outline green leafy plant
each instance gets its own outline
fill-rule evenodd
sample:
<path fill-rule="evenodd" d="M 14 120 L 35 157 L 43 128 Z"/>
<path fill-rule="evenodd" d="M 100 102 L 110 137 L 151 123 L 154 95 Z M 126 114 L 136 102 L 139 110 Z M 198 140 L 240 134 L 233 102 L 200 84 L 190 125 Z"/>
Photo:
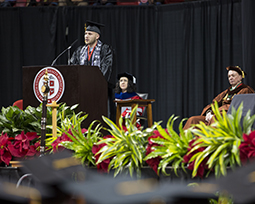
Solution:
<path fill-rule="evenodd" d="M 179 117 L 174 117 L 174 115 L 172 115 L 169 119 L 167 123 L 167 128 L 163 129 L 161 125 L 157 124 L 157 129 L 162 137 L 152 138 L 151 141 L 159 145 L 157 146 L 153 146 L 153 151 L 149 154 L 146 156 L 144 160 L 148 160 L 153 158 L 160 157 L 162 158 L 158 166 L 158 173 L 161 169 L 165 175 L 168 175 L 166 171 L 166 167 L 171 165 L 174 169 L 175 174 L 178 175 L 177 170 L 180 167 L 180 165 L 185 172 L 185 163 L 183 163 L 183 156 L 187 153 L 188 149 L 189 143 L 193 138 L 192 132 L 188 131 L 184 132 L 183 127 L 183 123 L 185 119 L 183 119 L 179 125 L 179 127 L 180 135 L 175 132 L 173 128 L 174 121 Z"/>
<path fill-rule="evenodd" d="M 41 124 L 40 123 L 39 112 L 40 106 L 39 108 L 27 107 L 24 111 L 15 106 L 10 106 L 6 108 L 2 107 L 0 115 L 0 131 L 8 134 L 9 137 L 14 137 L 18 134 L 20 134 L 23 130 L 26 134 L 26 132 L 35 132 L 39 133 L 40 131 Z"/>
<path fill-rule="evenodd" d="M 211 107 L 215 115 L 215 123 L 210 126 L 206 126 L 203 122 L 194 126 L 197 127 L 191 131 L 199 137 L 194 144 L 196 144 L 189 153 L 193 152 L 200 148 L 204 148 L 204 150 L 194 154 L 190 160 L 190 162 L 195 161 L 192 176 L 196 176 L 199 165 L 205 160 L 207 160 L 206 164 L 207 164 L 209 169 L 214 170 L 216 177 L 227 174 L 227 167 L 231 167 L 233 170 L 237 165 L 241 165 L 239 153 L 239 145 L 241 144 L 243 132 L 244 133 L 248 134 L 255 119 L 255 115 L 251 116 L 249 111 L 243 119 L 243 131 L 241 125 L 241 120 L 243 105 L 241 104 L 237 110 L 233 110 L 231 114 L 228 114 L 224 111 L 220 113 L 217 102 Z"/>
<path fill-rule="evenodd" d="M 82 121 L 87 117 L 85 116 L 77 120 L 73 118 L 75 126 L 70 127 L 71 133 L 66 130 L 65 128 L 61 130 L 72 140 L 70 141 L 64 141 L 59 144 L 63 145 L 66 148 L 74 151 L 74 157 L 80 159 L 83 164 L 90 165 L 90 164 L 95 165 L 95 160 L 93 152 L 92 154 L 92 149 L 93 145 L 97 142 L 102 135 L 101 131 L 100 133 L 101 128 L 102 128 L 100 123 L 99 122 L 96 126 L 94 130 L 93 127 L 98 121 L 93 121 L 90 125 L 88 129 L 85 133 L 82 132 L 81 125 Z"/>
<path fill-rule="evenodd" d="M 76 114 L 74 110 L 76 109 L 78 105 L 75 105 L 70 107 L 65 104 L 64 104 L 58 109 L 57 114 L 57 137 L 53 137 L 52 132 L 47 134 L 46 144 L 47 148 L 47 150 L 51 152 L 55 150 L 52 148 L 54 147 L 58 148 L 59 143 L 70 138 L 66 133 L 79 132 L 81 128 L 82 123 L 88 116 L 89 115 L 82 112 L 82 111 Z M 47 128 L 52 130 L 52 125 L 47 125 Z M 89 131 L 89 132 L 92 131 L 90 126 Z M 72 147 L 68 147 L 69 150 Z"/>
<path fill-rule="evenodd" d="M 58 136 L 61 136 L 65 129 L 67 132 L 70 128 L 77 129 L 81 124 L 87 117 L 88 115 L 81 111 L 76 114 L 75 111 L 78 106 L 78 104 L 76 104 L 70 107 L 71 106 L 67 106 L 64 102 L 61 106 L 58 107 L 57 112 L 57 132 Z M 47 128 L 51 130 L 52 130 L 52 125 L 47 125 Z M 52 136 L 51 132 L 46 135 L 48 136 Z M 51 111 L 50 114 L 51 115 L 52 115 Z M 50 124 L 52 123 L 47 123 Z"/>
<path fill-rule="evenodd" d="M 120 123 L 120 128 L 111 120 L 103 116 L 103 119 L 110 128 L 106 130 L 114 137 L 111 138 L 103 139 L 98 142 L 97 145 L 106 144 L 104 147 L 99 150 L 97 154 L 101 154 L 96 164 L 98 164 L 107 159 L 111 159 L 110 164 L 109 162 L 108 170 L 113 169 L 115 170 L 114 175 L 115 176 L 122 172 L 128 173 L 132 177 L 135 171 L 138 177 L 142 176 L 141 175 L 141 168 L 144 164 L 144 160 L 146 150 L 146 146 L 148 142 L 148 138 L 152 133 L 155 128 L 155 124 L 150 128 L 143 130 L 143 128 L 139 129 L 136 127 L 134 119 L 137 111 L 137 106 L 131 111 L 130 118 L 125 118 L 125 127 L 122 126 L 123 122 L 122 118 L 120 116 L 119 125 Z"/>
<path fill-rule="evenodd" d="M 15 106 L 3 107 L 2 108 L 0 114 L 0 132 L 2 132 L 7 133 L 9 137 L 14 137 L 18 134 L 20 134 L 23 130 L 26 134 L 26 132 L 37 132 L 38 135 L 42 134 L 41 133 L 41 124 L 42 108 L 42 104 L 39 105 L 41 106 L 35 107 L 28 106 L 25 110 L 22 110 Z M 60 125 L 65 118 L 69 118 L 73 116 L 73 112 L 74 112 L 78 105 L 75 105 L 70 107 L 68 106 L 64 103 L 62 103 L 58 108 L 57 120 L 57 124 Z M 47 107 L 47 124 L 52 124 L 52 109 L 49 107 Z M 47 133 L 51 133 L 51 126 L 47 126 Z M 81 114 L 80 112 L 76 115 Z"/>
<path fill-rule="evenodd" d="M 63 147 L 73 151 L 74 157 L 81 160 L 84 165 L 91 165 L 89 164 L 95 165 L 95 160 L 93 152 L 92 154 L 92 149 L 93 145 L 97 142 L 102 135 L 100 131 L 102 127 L 98 121 L 93 121 L 90 125 L 87 130 L 82 128 L 82 122 L 87 118 L 88 114 L 83 115 L 83 112 L 79 112 L 77 115 L 73 110 L 72 113 L 72 117 L 70 117 L 70 114 L 66 115 L 66 110 L 72 110 L 78 106 L 74 106 L 69 109 L 69 107 L 65 107 L 60 110 L 58 115 L 59 121 L 58 119 L 59 126 L 57 126 L 57 137 L 53 137 L 50 133 L 49 136 L 52 136 L 47 138 L 46 141 L 47 150 L 52 153 L 55 147 L 57 151 L 61 147 Z M 93 130 L 94 124 L 96 126 Z M 48 126 L 51 128 L 53 126 Z M 97 122 L 99 123 L 96 125 Z"/>

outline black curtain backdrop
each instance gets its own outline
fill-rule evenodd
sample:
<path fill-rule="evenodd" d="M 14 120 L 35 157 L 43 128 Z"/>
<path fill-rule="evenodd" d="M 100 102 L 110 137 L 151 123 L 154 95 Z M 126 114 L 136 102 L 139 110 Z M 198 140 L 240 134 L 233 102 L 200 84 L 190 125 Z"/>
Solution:
<path fill-rule="evenodd" d="M 255 20 L 254 22 L 255 16 L 254 10 L 255 8 L 255 1 L 249 0 L 243 0 L 242 3 L 242 35 L 243 57 L 243 64 L 244 68 L 249 74 L 248 82 L 255 88 L 255 81 L 254 81 L 252 76 L 255 76 L 255 70 L 253 67 L 255 64 L 255 54 L 254 50 L 255 46 Z"/>
<path fill-rule="evenodd" d="M 254 72 L 252 68 L 254 59 L 252 50 L 254 42 L 254 15 L 255 2 L 251 0 L 209 0 L 157 6 L 126 6 L 48 7 L 0 8 L 0 43 L 1 89 L 0 105 L 5 107 L 11 105 L 16 100 L 22 98 L 22 66 L 41 65 L 49 66 L 56 56 L 69 46 L 74 40 L 78 39 L 77 43 L 71 48 L 72 53 L 79 45 L 84 43 L 84 24 L 87 19 L 104 23 L 101 40 L 113 47 L 115 51 L 116 68 L 114 78 L 118 72 L 128 71 L 137 77 L 138 92 L 149 92 L 149 97 L 157 100 L 153 105 L 153 113 L 154 121 L 163 121 L 164 126 L 172 114 L 179 116 L 179 120 L 186 117 L 200 114 L 204 106 L 210 102 L 219 93 L 229 86 L 227 78 L 227 72 L 225 68 L 230 65 L 240 65 L 248 74 L 244 82 L 255 89 L 255 82 L 251 79 Z M 67 52 L 59 58 L 56 64 L 67 64 Z"/>

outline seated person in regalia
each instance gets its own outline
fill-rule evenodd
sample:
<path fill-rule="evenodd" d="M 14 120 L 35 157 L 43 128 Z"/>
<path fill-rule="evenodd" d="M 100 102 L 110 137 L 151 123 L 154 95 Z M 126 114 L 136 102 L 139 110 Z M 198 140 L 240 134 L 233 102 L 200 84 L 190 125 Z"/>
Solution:
<path fill-rule="evenodd" d="M 118 81 L 116 84 L 115 91 L 115 100 L 125 100 L 138 99 L 142 99 L 136 92 L 136 79 L 132 74 L 125 72 L 117 75 L 119 76 L 117 77 Z M 131 112 L 131 107 L 122 107 L 121 112 L 121 116 L 124 118 L 129 116 Z M 141 116 L 144 110 L 144 107 L 138 107 L 137 110 L 137 115 L 140 116 Z"/>

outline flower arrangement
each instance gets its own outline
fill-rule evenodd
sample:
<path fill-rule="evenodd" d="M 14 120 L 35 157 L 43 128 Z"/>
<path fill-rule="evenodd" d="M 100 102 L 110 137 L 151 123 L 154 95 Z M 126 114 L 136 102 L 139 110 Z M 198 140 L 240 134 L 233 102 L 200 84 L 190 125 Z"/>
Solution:
<path fill-rule="evenodd" d="M 150 138 L 151 142 L 158 145 L 150 145 L 152 151 L 149 149 L 149 154 L 144 158 L 151 167 L 156 171 L 156 165 L 154 164 L 158 163 L 157 172 L 158 174 L 160 170 L 166 175 L 168 175 L 166 171 L 166 167 L 171 165 L 174 169 L 176 175 L 178 175 L 177 170 L 180 167 L 180 165 L 185 172 L 185 167 L 183 161 L 183 157 L 187 152 L 190 140 L 194 138 L 190 131 L 184 133 L 183 128 L 183 124 L 184 118 L 181 122 L 179 126 L 180 135 L 176 133 L 173 129 L 173 123 L 178 118 L 173 115 L 169 119 L 167 124 L 167 128 L 163 129 L 161 125 L 157 124 L 157 128 L 159 136 L 155 138 Z M 156 163 L 155 162 L 156 159 Z"/>
<path fill-rule="evenodd" d="M 194 139 L 189 142 L 189 146 L 187 150 L 187 154 L 183 157 L 183 163 L 184 163 L 188 164 L 187 168 L 192 171 L 194 170 L 195 160 L 191 161 L 191 158 L 193 158 L 193 156 L 202 152 L 206 150 L 205 149 L 204 147 L 195 148 L 197 149 L 195 151 L 191 151 L 192 149 L 196 147 L 196 139 Z M 203 160 L 198 167 L 197 172 L 197 174 L 193 177 L 198 176 L 201 178 L 205 177 L 204 176 L 205 170 L 209 170 L 207 163 L 208 162 L 208 158 L 207 158 Z"/>
<path fill-rule="evenodd" d="M 70 108 L 64 105 L 58 112 L 58 138 L 49 137 L 50 133 L 47 134 L 46 144 L 50 154 L 65 148 L 72 150 L 75 157 L 80 159 L 86 166 L 94 166 L 106 172 L 112 169 L 115 176 L 122 172 L 128 172 L 132 177 L 135 171 L 139 177 L 141 174 L 141 168 L 148 165 L 159 175 L 161 171 L 164 175 L 169 175 L 166 170 L 170 165 L 177 175 L 180 167 L 185 171 L 187 169 L 191 170 L 193 177 L 200 176 L 201 178 L 208 175 L 213 171 L 216 177 L 227 174 L 227 169 L 242 165 L 245 162 L 255 156 L 255 133 L 251 127 L 255 120 L 255 115 L 251 117 L 249 111 L 243 119 L 242 129 L 240 125 L 242 110 L 242 104 L 237 110 L 233 110 L 230 115 L 225 112 L 219 113 L 217 102 L 212 107 L 215 117 L 215 123 L 211 126 L 206 126 L 203 122 L 185 131 L 183 129 L 184 118 L 179 125 L 179 133 L 175 132 L 173 128 L 173 123 L 178 118 L 172 115 L 168 121 L 165 129 L 159 123 L 155 122 L 152 128 L 143 129 L 143 127 L 137 128 L 133 121 L 136 113 L 136 106 L 132 111 L 129 118 L 125 118 L 125 126 L 118 127 L 114 122 L 104 116 L 103 119 L 108 126 L 108 128 L 101 127 L 101 123 L 96 125 L 97 121 L 92 122 L 88 129 L 81 128 L 81 123 L 88 117 L 81 112 L 77 114 L 74 113 L 75 106 Z M 31 158 L 39 153 L 36 149 L 39 145 L 39 136 L 38 131 L 27 131 L 38 129 L 38 116 L 31 115 L 30 120 L 22 118 L 30 124 L 26 131 L 17 128 L 17 121 L 12 123 L 14 127 L 10 127 L 10 120 L 19 118 L 23 113 L 13 107 L 10 107 L 6 109 L 2 109 L 1 118 L 5 128 L 1 127 L 3 132 L 0 138 L 0 161 L 8 165 L 11 159 L 16 158 L 22 159 L 27 158 Z M 108 131 L 110 135 L 105 136 L 100 132 L 102 128 Z M 38 111 L 30 107 L 29 112 L 38 115 Z M 118 124 L 123 124 L 123 120 L 121 117 Z M 24 110 L 27 114 L 29 110 Z M 36 121 L 31 119 L 36 117 Z M 50 130 L 51 126 L 46 126 Z"/>
<path fill-rule="evenodd" d="M 246 163 L 249 159 L 253 159 L 255 156 L 255 131 L 252 131 L 249 135 L 245 134 L 243 134 L 243 141 L 240 145 L 239 147 L 240 153 L 240 158 L 242 162 L 242 163 Z"/>
<path fill-rule="evenodd" d="M 100 131 L 101 127 L 99 123 L 94 129 L 92 129 L 94 125 L 98 121 L 94 121 L 90 124 L 89 129 L 81 128 L 82 121 L 86 119 L 88 115 L 84 115 L 78 114 L 77 115 L 73 114 L 72 118 L 65 118 L 61 123 L 60 127 L 57 128 L 58 133 L 58 137 L 51 137 L 47 139 L 46 144 L 49 149 L 53 148 L 51 152 L 59 151 L 64 148 L 74 151 L 74 157 L 80 159 L 82 163 L 89 165 L 92 164 L 94 167 L 95 161 L 92 151 L 93 144 L 97 142 L 101 135 Z"/>
<path fill-rule="evenodd" d="M 38 140 L 39 137 L 36 132 L 29 132 L 25 134 L 24 131 L 20 132 L 22 133 L 17 135 L 13 138 L 8 136 L 7 133 L 3 133 L 0 137 L 0 162 L 4 162 L 7 165 L 9 165 L 10 161 L 14 159 L 23 159 L 32 158 L 37 155 L 37 157 L 39 152 L 38 152 L 37 148 L 40 144 Z"/>
<path fill-rule="evenodd" d="M 202 178 L 207 177 L 212 171 L 217 178 L 227 174 L 227 169 L 231 168 L 234 170 L 235 166 L 240 166 L 248 159 L 255 157 L 255 132 L 250 131 L 255 119 L 255 115 L 251 117 L 249 111 L 243 119 L 243 128 L 240 127 L 242 111 L 242 103 L 237 110 L 233 109 L 231 114 L 227 114 L 224 111 L 220 114 L 217 102 L 211 107 L 216 115 L 215 122 L 212 126 L 207 126 L 203 123 L 193 126 L 196 128 L 191 128 L 183 132 L 182 126 L 183 120 L 179 126 L 179 135 L 174 131 L 172 123 L 176 119 L 172 115 L 167 124 L 167 128 L 163 129 L 160 125 L 157 125 L 157 131 L 152 132 L 155 133 L 148 138 L 147 150 L 145 159 L 148 165 L 158 174 L 162 169 L 162 173 L 168 175 L 166 172 L 166 167 L 171 166 L 177 175 L 177 170 L 180 165 L 185 172 L 186 168 L 192 171 L 192 177 L 198 176 Z"/>
<path fill-rule="evenodd" d="M 240 128 L 240 123 L 242 111 L 242 106 L 239 107 L 237 111 L 232 111 L 232 115 L 227 115 L 225 112 L 219 113 L 217 102 L 212 108 L 216 116 L 214 126 L 206 126 L 203 122 L 185 131 L 183 129 L 183 119 L 179 125 L 179 134 L 173 130 L 173 124 L 177 117 L 171 116 L 168 121 L 166 130 L 160 124 L 155 122 L 152 128 L 143 129 L 143 126 L 139 129 L 132 123 L 135 111 L 131 112 L 131 117 L 125 120 L 125 126 L 118 127 L 114 122 L 104 116 L 103 118 L 109 128 L 104 128 L 111 134 L 103 137 L 98 126 L 94 131 L 90 126 L 86 132 L 82 132 L 79 128 L 80 124 L 77 120 L 69 121 L 65 120 L 68 125 L 69 131 L 62 129 L 63 135 L 55 141 L 63 147 L 74 150 L 74 157 L 81 158 L 83 162 L 87 162 L 106 172 L 110 171 L 111 169 L 115 170 L 114 177 L 122 172 L 128 172 L 132 177 L 135 171 L 139 177 L 141 174 L 141 168 L 148 164 L 158 175 L 161 171 L 164 175 L 169 175 L 166 170 L 170 165 L 174 170 L 175 174 L 178 175 L 178 169 L 181 167 L 185 172 L 187 168 L 192 171 L 192 177 L 198 176 L 202 178 L 207 176 L 213 171 L 216 177 L 227 174 L 227 168 L 234 168 L 241 165 L 241 158 L 249 159 L 253 157 L 255 152 L 254 132 L 251 132 L 251 127 L 255 119 L 255 116 L 249 117 L 247 112 L 247 115 L 243 121 L 243 129 Z M 121 117 L 118 124 L 123 124 Z M 52 143 L 55 149 L 54 143 Z"/>
<path fill-rule="evenodd" d="M 232 114 L 228 114 L 224 111 L 220 113 L 217 102 L 211 107 L 215 115 L 215 123 L 210 126 L 207 126 L 203 123 L 197 124 L 194 129 L 192 129 L 193 134 L 196 135 L 195 141 L 192 141 L 189 151 L 185 157 L 184 156 L 185 160 L 188 164 L 188 168 L 192 170 L 192 176 L 194 177 L 198 175 L 202 178 L 205 169 L 209 169 L 207 176 L 213 171 L 217 179 L 222 175 L 225 176 L 227 175 L 227 168 L 230 168 L 234 170 L 236 166 L 241 166 L 240 153 L 239 149 L 241 147 L 242 157 L 254 155 L 252 153 L 247 155 L 247 152 L 251 151 L 250 144 L 246 144 L 251 142 L 245 134 L 250 134 L 251 127 L 255 120 L 255 114 L 251 118 L 248 111 L 247 115 L 243 119 L 243 130 L 240 125 L 241 123 L 241 118 L 243 105 L 241 104 L 237 110 L 233 109 Z M 245 141 L 242 141 L 244 137 Z"/>
<path fill-rule="evenodd" d="M 135 172 L 137 177 L 141 177 L 141 169 L 144 165 L 144 159 L 146 151 L 146 146 L 148 142 L 148 137 L 151 135 L 155 128 L 155 126 L 143 130 L 143 127 L 137 128 L 134 119 L 138 105 L 131 111 L 130 118 L 125 118 L 125 130 L 122 125 L 123 123 L 121 116 L 119 122 L 120 128 L 111 120 L 103 116 L 103 119 L 110 128 L 106 130 L 111 134 L 112 137 L 108 137 L 101 140 L 96 145 L 102 145 L 102 148 L 94 156 L 100 155 L 96 163 L 97 165 L 107 160 L 110 160 L 108 167 L 108 171 L 111 169 L 115 170 L 114 175 L 115 176 L 122 172 L 126 172 L 132 177 Z"/>
<path fill-rule="evenodd" d="M 33 158 L 35 156 L 39 156 L 38 148 L 40 145 L 41 124 L 42 104 L 37 108 L 29 106 L 24 110 L 22 110 L 15 106 L 10 106 L 6 108 L 2 107 L 0 114 L 0 129 L 1 133 L 0 140 L 0 164 L 10 165 L 9 164 L 11 160 L 20 160 L 29 158 Z M 76 109 L 78 105 L 75 105 L 71 107 L 67 106 L 64 102 L 59 107 L 57 117 L 57 123 L 59 127 L 63 121 L 65 121 L 73 117 L 78 118 L 82 113 L 75 114 L 74 110 Z M 52 113 L 51 108 L 47 107 L 47 122 L 51 124 L 52 118 Z M 51 135 L 52 126 L 50 124 L 47 128 L 47 136 Z M 47 151 L 53 148 L 52 147 L 48 147 Z M 57 145 L 54 146 L 55 142 L 53 145 L 55 150 Z M 60 140 L 64 138 L 59 138 Z"/>
<path fill-rule="evenodd" d="M 162 158 L 161 156 L 155 156 L 151 158 L 149 158 L 149 156 L 147 155 L 149 155 L 153 152 L 154 152 L 156 146 L 159 146 L 159 144 L 153 142 L 153 139 L 157 138 L 160 137 L 158 138 L 163 138 L 163 136 L 158 132 L 160 131 L 157 130 L 153 131 L 153 135 L 148 138 L 148 144 L 146 150 L 146 155 L 148 159 L 145 159 L 146 163 L 158 174 L 158 166 Z"/>
<path fill-rule="evenodd" d="M 94 144 L 92 148 L 92 153 L 94 154 L 96 165 L 98 170 L 104 172 L 108 172 L 109 164 L 112 158 L 108 158 L 100 162 L 98 162 L 101 155 L 101 153 L 97 153 L 101 150 L 100 149 L 107 145 L 106 143 L 102 143 L 100 144 Z M 113 138 L 113 136 L 111 135 L 106 135 L 105 137 L 104 135 L 102 139 Z M 99 142 L 101 141 L 100 139 Z"/>
<path fill-rule="evenodd" d="M 129 118 L 125 118 L 124 127 L 122 118 L 118 121 L 120 128 L 111 120 L 103 116 L 103 119 L 109 128 L 102 127 L 98 121 L 93 121 L 87 129 L 81 127 L 82 121 L 88 117 L 81 112 L 76 115 L 73 111 L 75 107 L 68 107 L 64 106 L 58 111 L 57 124 L 58 137 L 53 138 L 49 132 L 47 135 L 46 144 L 48 153 L 53 153 L 60 151 L 64 148 L 71 150 L 76 158 L 80 159 L 83 164 L 88 167 L 96 167 L 104 172 L 108 172 L 114 169 L 114 177 L 121 173 L 128 173 L 131 177 L 136 173 L 137 177 L 141 177 L 141 169 L 147 165 L 160 176 L 161 171 L 164 175 L 169 175 L 166 167 L 171 167 L 177 176 L 179 169 L 192 171 L 192 177 L 199 177 L 203 178 L 207 176 L 211 173 L 214 173 L 216 178 L 227 175 L 227 170 L 244 164 L 255 157 L 255 131 L 251 129 L 255 119 L 255 115 L 251 116 L 249 112 L 242 120 L 242 125 L 241 127 L 242 105 L 236 110 L 233 109 L 231 115 L 224 112 L 220 113 L 216 102 L 212 107 L 215 117 L 215 122 L 212 126 L 207 126 L 203 123 L 198 124 L 187 130 L 183 131 L 183 123 L 185 119 L 181 120 L 179 127 L 179 133 L 175 132 L 173 128 L 173 123 L 178 118 L 173 115 L 170 117 L 165 128 L 161 127 L 160 122 L 154 122 L 153 126 L 149 128 L 137 127 L 134 121 L 137 105 L 132 111 Z M 39 145 L 40 110 L 36 109 L 30 108 L 24 112 L 13 107 L 3 108 L 0 114 L 0 124 L 2 133 L 0 137 L 0 162 L 9 165 L 10 161 L 14 159 L 28 159 L 39 155 L 38 149 Z M 110 135 L 105 136 L 100 132 L 102 128 L 108 131 Z M 52 127 L 48 125 L 48 133 Z"/>

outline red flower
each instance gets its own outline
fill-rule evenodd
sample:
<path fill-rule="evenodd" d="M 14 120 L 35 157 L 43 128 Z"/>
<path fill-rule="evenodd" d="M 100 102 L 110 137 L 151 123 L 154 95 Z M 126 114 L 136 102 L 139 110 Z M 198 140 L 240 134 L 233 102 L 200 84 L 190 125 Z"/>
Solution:
<path fill-rule="evenodd" d="M 250 135 L 243 134 L 243 137 L 244 141 L 240 144 L 239 148 L 240 152 L 240 158 L 243 163 L 244 163 L 249 159 L 253 158 L 255 155 L 255 131 L 254 131 L 249 134 Z"/>
<path fill-rule="evenodd" d="M 61 151 L 65 149 L 60 143 L 64 141 L 71 141 L 69 142 L 73 141 L 67 136 L 68 135 L 64 133 L 59 137 L 52 143 L 53 151 L 55 153 L 59 151 Z M 67 132 L 70 134 L 72 134 L 70 130 Z"/>
<path fill-rule="evenodd" d="M 3 162 L 8 165 L 12 158 L 12 156 L 9 149 L 8 150 L 8 146 L 12 143 L 9 140 L 9 138 L 7 134 L 3 134 L 2 132 L 2 135 L 0 137 L 0 163 Z"/>
<path fill-rule="evenodd" d="M 33 156 L 37 153 L 36 152 L 34 149 L 34 147 L 33 146 L 31 150 L 30 147 L 31 149 L 30 143 L 33 139 L 38 138 L 37 133 L 35 132 L 29 132 L 25 134 L 24 135 L 24 131 L 22 131 L 21 134 L 17 135 L 14 140 L 13 144 L 10 144 L 8 147 L 10 151 L 11 154 L 15 157 L 20 157 L 24 158 L 26 156 Z"/>
<path fill-rule="evenodd" d="M 111 160 L 111 158 L 110 158 L 103 160 L 101 163 L 97 164 L 97 169 L 102 171 L 103 172 L 108 172 L 108 167 Z M 97 154 L 97 152 L 99 152 L 102 147 L 106 146 L 106 145 L 104 142 L 103 144 L 97 145 L 93 145 L 92 149 L 92 153 L 93 153 L 95 157 L 95 161 L 97 162 L 101 154 Z M 103 137 L 105 139 L 109 138 L 113 138 L 113 136 L 112 135 L 108 135 Z"/>
<path fill-rule="evenodd" d="M 159 144 L 153 143 L 151 140 L 151 139 L 160 137 L 161 138 L 165 138 L 159 133 L 160 132 L 156 130 L 152 133 L 154 134 L 148 138 L 148 145 L 146 149 L 146 156 L 150 154 L 153 150 L 152 150 L 154 146 L 159 146 Z M 160 163 L 161 157 L 157 157 L 153 158 L 146 160 L 146 162 L 158 175 L 158 171 L 157 171 L 159 163 Z"/>
<path fill-rule="evenodd" d="M 29 154 L 33 153 L 31 154 L 35 153 L 34 156 L 40 156 L 40 151 L 38 147 L 40 146 L 41 142 L 42 141 L 37 141 L 35 144 L 30 146 L 30 150 L 28 151 L 27 155 L 31 155 Z M 47 151 L 47 147 L 46 150 L 44 151 Z"/>
<path fill-rule="evenodd" d="M 127 132 L 128 131 L 125 125 L 122 126 L 122 127 L 125 132 Z"/>
<path fill-rule="evenodd" d="M 184 163 L 188 163 L 188 169 L 192 171 L 194 168 L 195 160 L 190 163 L 189 162 L 193 155 L 194 155 L 199 152 L 202 152 L 206 149 L 203 147 L 201 147 L 194 151 L 190 153 L 189 152 L 198 144 L 194 144 L 194 141 L 195 143 L 196 139 L 194 139 L 189 142 L 189 144 L 188 153 L 183 157 L 183 161 Z M 205 158 L 200 164 L 198 168 L 196 176 L 200 176 L 202 179 L 205 171 L 206 168 L 207 170 L 209 169 L 207 164 L 206 164 L 208 160 L 208 158 Z"/>

